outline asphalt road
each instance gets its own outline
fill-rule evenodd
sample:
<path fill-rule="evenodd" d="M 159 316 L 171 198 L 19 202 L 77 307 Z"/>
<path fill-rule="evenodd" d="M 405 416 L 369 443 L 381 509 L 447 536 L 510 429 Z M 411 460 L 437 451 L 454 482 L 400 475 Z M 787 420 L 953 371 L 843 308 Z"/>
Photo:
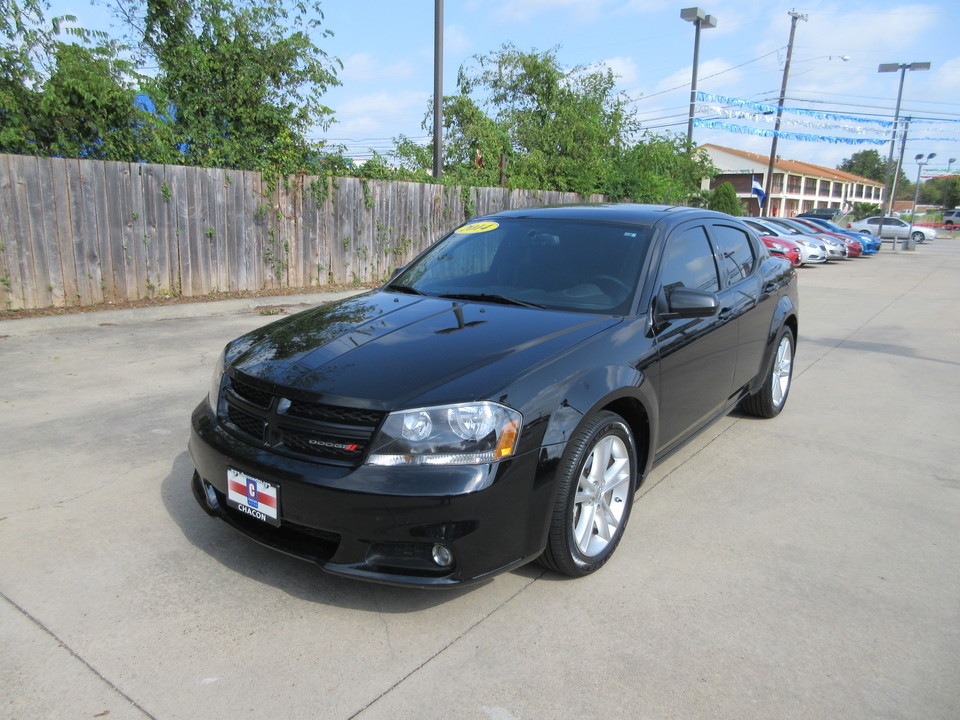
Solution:
<path fill-rule="evenodd" d="M 0 718 L 206 719 L 587 718 L 912 718 L 960 718 L 960 331 L 960 242 L 946 238 L 911 253 L 894 253 L 801 270 L 801 321 L 795 380 L 786 411 L 772 422 L 728 415 L 652 474 L 637 501 L 626 536 L 613 560 L 597 575 L 570 582 L 531 565 L 470 590 L 428 592 L 369 585 L 328 576 L 314 566 L 264 549 L 201 512 L 187 487 L 192 468 L 185 450 L 191 410 L 205 395 L 213 364 L 225 340 L 273 319 L 234 303 L 0 322 Z"/>

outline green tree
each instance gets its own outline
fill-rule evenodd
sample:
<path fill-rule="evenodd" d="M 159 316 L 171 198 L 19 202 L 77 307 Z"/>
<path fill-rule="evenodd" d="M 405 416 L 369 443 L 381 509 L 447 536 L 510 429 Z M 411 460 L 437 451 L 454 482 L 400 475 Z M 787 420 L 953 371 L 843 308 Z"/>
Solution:
<path fill-rule="evenodd" d="M 671 204 L 690 204 L 697 201 L 701 179 L 715 175 L 717 171 L 705 151 L 688 151 L 685 137 L 645 134 L 640 141 L 614 159 L 610 176 L 603 191 L 610 199 L 617 200 L 629 199 L 636 202 Z"/>
<path fill-rule="evenodd" d="M 886 184 L 891 166 L 886 159 L 882 158 L 878 150 L 871 149 L 857 152 L 850 157 L 843 160 L 836 166 L 839 170 Z M 905 187 L 910 183 L 902 168 L 898 180 L 898 187 Z M 912 199 L 912 185 L 910 185 L 910 196 Z M 898 190 L 898 198 L 901 194 Z"/>
<path fill-rule="evenodd" d="M 712 193 L 708 204 L 709 209 L 729 214 L 735 216 L 739 216 L 743 215 L 743 208 L 735 189 L 730 182 L 722 182 Z"/>
<path fill-rule="evenodd" d="M 877 215 L 881 215 L 883 211 L 879 204 L 871 203 L 855 203 L 851 214 L 854 221 L 860 220 Z"/>
<path fill-rule="evenodd" d="M 858 176 L 884 183 L 887 181 L 888 165 L 875 148 L 854 153 L 850 158 L 846 158 L 839 163 L 838 169 Z"/>
<path fill-rule="evenodd" d="M 318 4 L 287 0 L 115 0 L 114 10 L 128 28 L 129 47 L 108 40 L 104 33 L 79 29 L 70 15 L 46 21 L 44 0 L 0 0 L 0 152 L 176 163 L 268 171 L 268 177 L 305 171 L 326 174 L 346 171 L 342 157 L 307 139 L 309 130 L 329 124 L 333 112 L 321 102 L 323 93 L 335 83 L 339 62 L 322 51 L 313 40 L 326 37 Z M 142 68 L 152 68 L 148 78 Z"/>
<path fill-rule="evenodd" d="M 329 36 L 321 27 L 323 16 L 318 3 L 273 0 L 121 0 L 125 18 L 142 18 L 143 36 L 140 48 L 158 67 L 156 104 L 172 128 L 185 164 L 275 171 L 278 175 L 312 169 L 322 156 L 306 138 L 306 133 L 314 126 L 327 127 L 334 112 L 321 102 L 327 88 L 339 84 L 336 73 L 341 64 L 318 47 L 312 38 Z"/>
<path fill-rule="evenodd" d="M 688 152 L 687 144 L 678 138 L 648 134 L 636 141 L 640 126 L 625 96 L 615 91 L 615 78 L 609 70 L 561 67 L 553 50 L 524 52 L 509 44 L 491 54 L 476 57 L 474 67 L 461 68 L 458 78 L 459 95 L 444 97 L 444 182 L 467 186 L 497 186 L 500 182 L 500 158 L 505 160 L 506 186 L 513 188 L 542 189 L 604 194 L 613 199 L 632 199 L 648 202 L 683 202 L 696 192 L 702 177 L 716 174 L 705 154 Z M 418 146 L 402 136 L 396 143 L 395 155 L 404 167 L 422 174 L 432 165 L 432 147 Z"/>
<path fill-rule="evenodd" d="M 928 179 L 921 184 L 919 196 L 919 203 L 933 205 L 939 205 L 945 208 L 951 209 L 960 203 L 960 177 L 954 176 L 945 176 Z"/>
<path fill-rule="evenodd" d="M 125 160 L 139 160 L 155 136 L 155 119 L 135 105 L 136 83 L 140 80 L 129 63 L 119 58 L 122 48 L 102 34 L 76 27 L 72 16 L 55 17 L 48 21 L 44 17 L 45 6 L 36 0 L 28 0 L 21 6 L 14 0 L 0 0 L 0 152 Z"/>

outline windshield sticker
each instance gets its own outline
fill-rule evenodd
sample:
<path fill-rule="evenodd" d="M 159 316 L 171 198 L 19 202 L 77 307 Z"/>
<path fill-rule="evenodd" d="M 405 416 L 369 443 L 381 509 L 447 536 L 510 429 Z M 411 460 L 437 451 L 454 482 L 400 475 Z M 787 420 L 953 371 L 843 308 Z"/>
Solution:
<path fill-rule="evenodd" d="M 456 234 L 462 234 L 481 233 L 491 231 L 500 226 L 497 222 L 478 222 L 465 225 L 455 230 Z"/>

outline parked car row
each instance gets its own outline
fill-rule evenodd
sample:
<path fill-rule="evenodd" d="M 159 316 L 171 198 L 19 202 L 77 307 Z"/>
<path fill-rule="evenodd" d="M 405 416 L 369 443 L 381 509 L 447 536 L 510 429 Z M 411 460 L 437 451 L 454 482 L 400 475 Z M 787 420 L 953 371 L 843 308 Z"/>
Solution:
<path fill-rule="evenodd" d="M 823 218 L 807 217 L 787 218 L 773 217 L 745 218 L 748 225 L 758 232 L 771 253 L 785 257 L 796 267 L 805 264 L 816 264 L 873 254 L 880 250 L 880 240 L 872 235 L 845 230 L 829 220 Z"/>

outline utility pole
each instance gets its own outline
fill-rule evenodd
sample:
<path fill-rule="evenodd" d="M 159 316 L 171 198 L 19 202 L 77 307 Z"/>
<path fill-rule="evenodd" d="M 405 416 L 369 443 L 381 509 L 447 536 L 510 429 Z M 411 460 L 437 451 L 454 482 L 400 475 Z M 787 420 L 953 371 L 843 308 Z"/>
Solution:
<path fill-rule="evenodd" d="M 790 68 L 796 27 L 798 20 L 807 21 L 807 15 L 792 10 L 788 13 L 791 17 L 791 27 L 789 37 L 785 64 L 776 116 L 774 132 L 771 147 L 765 186 L 767 202 L 771 202 L 773 194 L 773 176 L 777 150 L 778 139 Z"/>
<path fill-rule="evenodd" d="M 442 82 L 443 60 L 443 16 L 444 0 L 435 0 L 435 36 L 434 59 L 434 85 L 433 144 L 434 148 L 433 163 L 433 178 L 440 179 L 442 172 L 442 109 L 443 95 Z"/>

